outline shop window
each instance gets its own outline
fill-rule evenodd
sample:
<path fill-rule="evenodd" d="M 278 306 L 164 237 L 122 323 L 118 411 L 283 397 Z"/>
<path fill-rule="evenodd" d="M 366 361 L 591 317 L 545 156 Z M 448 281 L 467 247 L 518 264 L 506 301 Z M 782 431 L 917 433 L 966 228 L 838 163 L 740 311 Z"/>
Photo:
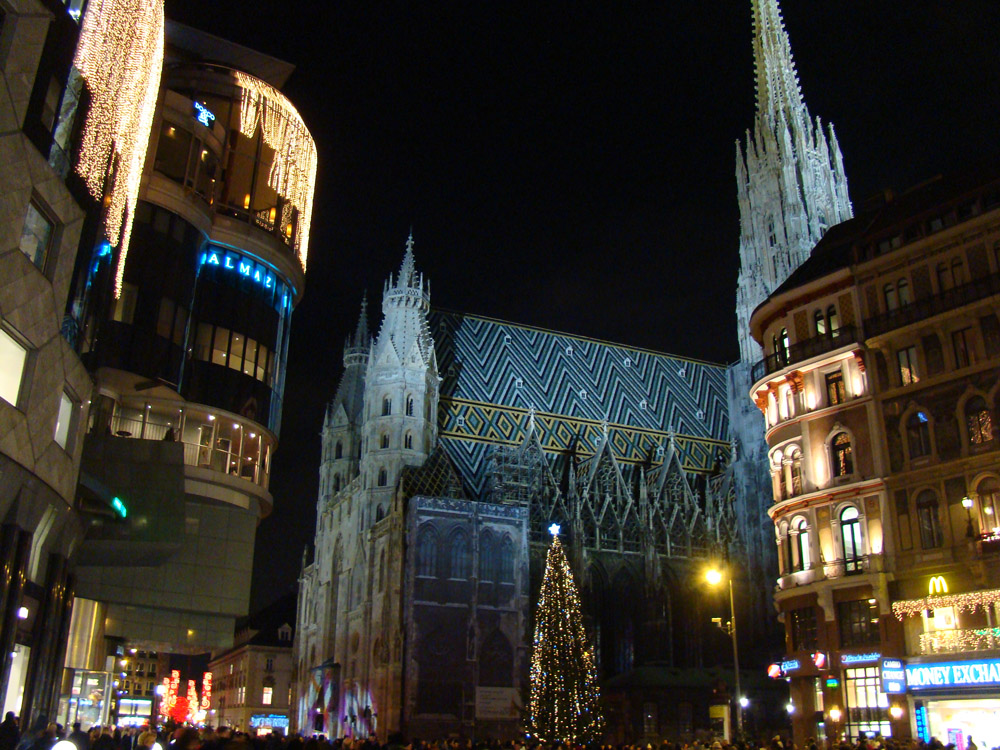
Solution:
<path fill-rule="evenodd" d="M 437 545 L 437 535 L 433 528 L 429 526 L 425 526 L 420 532 L 418 536 L 417 553 L 417 576 L 433 577 L 436 576 Z"/>
<path fill-rule="evenodd" d="M 810 606 L 791 610 L 789 614 L 789 628 L 791 639 L 791 651 L 814 651 L 818 646 L 817 631 L 817 620 L 815 607 Z"/>
<path fill-rule="evenodd" d="M 929 420 L 927 413 L 923 411 L 916 411 L 910 415 L 906 424 L 907 442 L 909 450 L 909 456 L 911 460 L 929 455 L 931 451 Z"/>
<path fill-rule="evenodd" d="M 845 726 L 845 736 L 858 737 L 870 734 L 886 737 L 891 735 L 888 696 L 882 692 L 880 671 L 877 666 L 844 670 Z"/>
<path fill-rule="evenodd" d="M 971 328 L 965 328 L 952 333 L 952 339 L 956 365 L 957 368 L 961 368 L 966 367 L 975 362 L 975 357 L 971 332 Z"/>
<path fill-rule="evenodd" d="M 941 547 L 943 543 L 943 536 L 939 518 L 938 505 L 938 500 L 933 490 L 925 490 L 917 496 L 916 502 L 917 516 L 922 549 L 932 549 Z"/>
<path fill-rule="evenodd" d="M 897 360 L 901 386 L 906 386 L 918 382 L 920 378 L 917 363 L 917 354 L 915 345 L 897 350 Z"/>
<path fill-rule="evenodd" d="M 851 440 L 847 433 L 841 432 L 836 435 L 832 441 L 833 465 L 833 473 L 835 477 L 842 477 L 851 475 L 854 471 Z"/>
<path fill-rule="evenodd" d="M 849 601 L 838 602 L 836 606 L 841 648 L 846 648 L 878 644 L 880 642 L 878 606 L 874 599 L 861 599 Z"/>
<path fill-rule="evenodd" d="M 0 327 L 0 397 L 13 406 L 17 406 L 19 396 L 27 364 L 27 349 Z"/>
<path fill-rule="evenodd" d="M 846 400 L 846 394 L 842 371 L 839 370 L 825 375 L 825 379 L 828 404 L 831 406 L 841 404 Z"/>
<path fill-rule="evenodd" d="M 841 535 L 845 565 L 845 572 L 850 573 L 860 572 L 863 568 L 863 563 L 861 527 L 859 513 L 855 506 L 847 506 L 840 513 Z"/>
<path fill-rule="evenodd" d="M 450 566 L 449 577 L 455 579 L 466 579 L 469 573 L 468 568 L 468 560 L 469 554 L 467 537 L 464 533 L 459 531 L 452 535 L 450 549 Z"/>
<path fill-rule="evenodd" d="M 47 256 L 51 243 L 53 231 L 53 222 L 49 220 L 39 206 L 32 200 L 28 205 L 23 225 L 19 244 L 19 248 L 30 261 L 40 270 L 44 271 Z"/>
<path fill-rule="evenodd" d="M 984 399 L 978 395 L 966 400 L 965 409 L 965 419 L 968 432 L 969 442 L 974 445 L 980 445 L 991 442 L 993 438 L 992 415 Z"/>

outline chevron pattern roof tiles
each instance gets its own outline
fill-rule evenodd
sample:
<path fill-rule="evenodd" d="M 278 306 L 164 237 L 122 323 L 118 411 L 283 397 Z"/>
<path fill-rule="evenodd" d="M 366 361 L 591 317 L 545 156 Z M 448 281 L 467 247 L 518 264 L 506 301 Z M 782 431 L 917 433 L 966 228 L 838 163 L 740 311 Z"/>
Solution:
<path fill-rule="evenodd" d="M 574 446 L 581 457 L 594 453 L 607 421 L 613 449 L 619 460 L 638 464 L 653 456 L 657 446 L 665 446 L 672 430 L 686 470 L 707 471 L 718 453 L 729 456 L 725 367 L 660 353 L 458 313 L 432 311 L 431 324 L 442 379 L 438 422 L 441 441 L 475 493 L 482 491 L 484 462 L 490 444 L 517 444 L 522 441 L 530 410 L 534 410 L 541 443 L 546 452 L 565 452 Z"/>

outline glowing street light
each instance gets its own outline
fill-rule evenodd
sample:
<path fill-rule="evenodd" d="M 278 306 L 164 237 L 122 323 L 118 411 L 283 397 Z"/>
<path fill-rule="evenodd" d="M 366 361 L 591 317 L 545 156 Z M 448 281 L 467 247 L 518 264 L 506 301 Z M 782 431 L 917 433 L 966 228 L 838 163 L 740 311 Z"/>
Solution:
<path fill-rule="evenodd" d="M 737 732 L 742 734 L 743 724 L 743 709 L 750 703 L 742 694 L 740 679 L 737 624 L 735 613 L 732 578 L 729 574 L 728 581 L 731 629 L 730 634 L 733 648 L 734 666 L 736 705 Z M 711 568 L 705 572 L 705 580 L 712 586 L 720 584 L 724 577 L 722 571 L 715 568 Z"/>

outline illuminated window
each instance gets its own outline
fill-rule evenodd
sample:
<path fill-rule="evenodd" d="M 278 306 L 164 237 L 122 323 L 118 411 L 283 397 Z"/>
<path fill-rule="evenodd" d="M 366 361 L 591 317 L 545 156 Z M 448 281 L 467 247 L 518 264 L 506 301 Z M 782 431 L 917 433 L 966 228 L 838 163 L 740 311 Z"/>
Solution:
<path fill-rule="evenodd" d="M 21 250 L 38 269 L 44 270 L 46 259 L 51 242 L 53 230 L 53 223 L 48 219 L 35 202 L 31 201 L 28 206 L 23 225 L 19 246 Z"/>
<path fill-rule="evenodd" d="M 780 334 L 780 341 L 781 349 L 784 360 L 787 362 L 789 357 L 789 337 L 787 329 L 782 328 Z"/>
<path fill-rule="evenodd" d="M 841 531 L 845 564 L 845 572 L 850 573 L 862 571 L 862 543 L 859 511 L 853 506 L 847 506 L 840 513 Z"/>
<path fill-rule="evenodd" d="M 846 392 L 842 372 L 839 370 L 825 375 L 825 379 L 828 404 L 829 406 L 841 404 L 846 400 Z"/>
<path fill-rule="evenodd" d="M 217 327 L 215 331 L 214 341 L 211 361 L 215 364 L 225 366 L 229 347 L 229 337 L 230 333 L 228 328 L 221 327 Z"/>
<path fill-rule="evenodd" d="M 60 397 L 59 410 L 55 427 L 54 438 L 55 442 L 66 451 L 72 451 L 72 446 L 70 443 L 71 429 L 76 411 L 74 402 L 64 391 Z"/>
<path fill-rule="evenodd" d="M 848 476 L 854 472 L 852 452 L 852 447 L 849 436 L 846 433 L 842 432 L 836 435 L 832 440 L 833 462 L 833 470 L 834 476 Z"/>
<path fill-rule="evenodd" d="M 926 456 L 931 454 L 931 446 L 928 414 L 923 411 L 916 411 L 908 418 L 906 428 L 910 459 Z"/>
<path fill-rule="evenodd" d="M 816 612 L 814 607 L 810 606 L 796 609 L 789 611 L 790 623 L 789 628 L 791 639 L 791 651 L 815 650 L 818 645 Z"/>
<path fill-rule="evenodd" d="M 814 318 L 816 333 L 818 335 L 823 335 L 827 333 L 827 330 L 825 316 L 822 310 L 816 310 L 814 314 Z"/>
<path fill-rule="evenodd" d="M 994 477 L 986 477 L 977 484 L 978 505 L 980 513 L 980 528 L 985 533 L 991 532 L 996 533 L 1000 524 L 1000 482 Z"/>
<path fill-rule="evenodd" d="M 2 329 L 0 329 L 0 397 L 13 406 L 17 405 L 27 361 L 27 349 Z"/>
<path fill-rule="evenodd" d="M 910 346 L 897 351 L 897 360 L 901 385 L 906 386 L 918 382 L 920 378 L 918 369 L 916 347 Z"/>
<path fill-rule="evenodd" d="M 809 562 L 810 554 L 810 544 L 808 526 L 805 518 L 799 518 L 795 524 L 795 527 L 798 534 L 796 535 L 797 557 L 795 568 L 800 571 L 808 569 L 810 566 Z"/>
<path fill-rule="evenodd" d="M 888 696 L 881 690 L 881 675 L 878 667 L 864 667 L 844 670 L 845 732 L 852 737 L 879 735 L 886 737 L 892 733 L 888 708 Z"/>
<path fill-rule="evenodd" d="M 918 522 L 922 549 L 934 549 L 943 545 L 943 536 L 940 524 L 938 509 L 938 500 L 933 490 L 925 490 L 918 495 L 916 502 Z"/>
<path fill-rule="evenodd" d="M 983 397 L 975 396 L 967 400 L 965 407 L 965 417 L 970 443 L 978 445 L 990 442 L 993 438 L 992 416 Z"/>
<path fill-rule="evenodd" d="M 829 331 L 832 336 L 838 335 L 839 327 L 839 320 L 837 311 L 835 305 L 830 305 L 827 310 L 827 320 Z"/>

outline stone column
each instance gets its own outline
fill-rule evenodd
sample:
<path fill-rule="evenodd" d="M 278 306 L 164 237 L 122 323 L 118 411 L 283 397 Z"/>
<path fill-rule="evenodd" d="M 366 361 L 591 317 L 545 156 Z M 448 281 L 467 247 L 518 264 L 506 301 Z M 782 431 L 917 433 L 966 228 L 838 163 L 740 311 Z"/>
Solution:
<path fill-rule="evenodd" d="M 21 605 L 23 591 L 26 579 L 26 571 L 30 550 L 31 534 L 13 524 L 4 524 L 0 529 L 0 706 L 5 703 L 18 620 L 17 613 Z"/>

